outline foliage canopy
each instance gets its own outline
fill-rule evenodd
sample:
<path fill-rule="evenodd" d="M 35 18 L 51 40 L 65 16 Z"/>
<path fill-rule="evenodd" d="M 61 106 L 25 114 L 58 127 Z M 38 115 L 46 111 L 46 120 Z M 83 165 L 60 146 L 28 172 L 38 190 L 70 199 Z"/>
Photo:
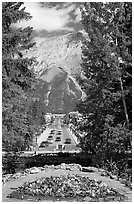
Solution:
<path fill-rule="evenodd" d="M 79 78 L 79 82 L 86 95 L 85 99 L 81 101 L 77 108 L 79 112 L 83 114 L 83 121 L 79 127 L 79 130 L 84 133 L 85 137 L 80 138 L 83 151 L 93 154 L 97 154 L 102 155 L 102 158 L 111 158 L 114 153 L 125 151 L 129 149 L 131 145 L 132 102 L 132 92 L 131 88 L 132 84 L 132 11 L 132 3 L 115 2 L 103 3 L 94 2 L 92 3 L 85 3 L 81 9 L 82 19 L 81 21 L 88 36 L 83 43 L 82 50 L 82 71 L 83 77 Z"/>
<path fill-rule="evenodd" d="M 3 2 L 2 5 L 2 109 L 2 113 L 3 119 L 2 123 L 3 127 L 3 135 L 2 139 L 4 148 L 9 151 L 15 151 L 24 150 L 32 144 L 33 135 L 37 129 L 37 127 L 33 121 L 31 122 L 30 118 L 33 117 L 29 112 L 29 108 L 33 102 L 33 98 L 29 96 L 29 92 L 32 92 L 34 86 L 36 82 L 36 77 L 32 70 L 35 63 L 35 61 L 33 58 L 29 59 L 23 56 L 24 52 L 29 49 L 33 46 L 31 34 L 33 30 L 31 27 L 23 28 L 25 29 L 15 27 L 15 23 L 20 21 L 32 19 L 31 18 L 30 14 L 26 12 L 22 2 Z"/>

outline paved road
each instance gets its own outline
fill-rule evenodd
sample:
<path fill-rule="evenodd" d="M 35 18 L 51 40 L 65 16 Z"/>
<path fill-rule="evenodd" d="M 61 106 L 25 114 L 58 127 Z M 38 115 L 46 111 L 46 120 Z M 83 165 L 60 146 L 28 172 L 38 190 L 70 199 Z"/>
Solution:
<path fill-rule="evenodd" d="M 63 152 L 80 152 L 81 150 L 75 146 L 77 145 L 76 141 L 70 131 L 68 126 L 62 124 L 59 117 L 53 122 L 53 124 L 46 129 L 37 139 L 37 146 L 36 153 L 39 154 L 52 153 L 56 153 L 60 151 L 61 151 L 61 148 L 60 150 L 59 145 L 62 145 L 62 151 Z M 51 145 L 50 143 L 48 147 L 42 147 L 44 148 L 39 147 L 42 141 L 47 141 L 48 137 L 50 134 L 51 130 L 55 130 L 55 133 L 53 135 L 53 140 Z M 35 154 L 35 150 L 31 151 L 26 151 L 21 155 L 25 156 L 23 155 L 27 156 Z M 71 139 L 71 144 L 64 144 L 64 143 L 66 139 Z M 61 140 L 61 142 L 56 142 L 55 140 L 57 136 L 60 136 Z M 59 130 L 61 131 L 61 135 L 57 135 L 58 131 Z M 3 151 L 2 155 L 4 156 L 5 153 Z"/>
<path fill-rule="evenodd" d="M 77 149 L 76 147 L 76 143 L 71 134 L 68 127 L 63 125 L 60 120 L 60 118 L 57 118 L 50 127 L 47 128 L 40 136 L 37 140 L 38 148 L 38 152 L 45 151 L 53 151 L 60 150 L 61 146 L 58 145 L 62 145 L 62 149 L 66 151 L 76 150 Z M 51 145 L 50 143 L 48 147 L 39 147 L 42 141 L 47 141 L 49 135 L 52 135 L 53 136 L 52 143 Z M 70 139 L 71 140 L 71 144 L 65 144 L 66 139 Z M 60 137 L 61 139 L 61 141 L 57 142 L 56 140 L 55 142 L 56 138 L 56 137 Z M 51 134 L 51 130 L 54 130 L 54 134 Z M 61 132 L 61 134 L 58 134 L 59 129 Z"/>

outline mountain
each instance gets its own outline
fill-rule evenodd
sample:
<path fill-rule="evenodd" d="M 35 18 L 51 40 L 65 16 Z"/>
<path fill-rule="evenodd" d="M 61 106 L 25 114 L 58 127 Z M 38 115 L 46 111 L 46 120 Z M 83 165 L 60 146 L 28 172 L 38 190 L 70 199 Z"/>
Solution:
<path fill-rule="evenodd" d="M 46 38 L 35 38 L 36 44 L 32 49 L 25 54 L 29 57 L 36 57 L 37 62 L 38 62 L 34 69 L 38 77 L 39 82 L 36 86 L 34 95 L 42 100 L 46 106 L 47 112 L 58 113 L 64 113 L 75 110 L 75 104 L 83 97 L 83 93 L 78 84 L 75 77 L 81 74 L 81 65 L 80 67 L 81 59 L 81 49 L 82 41 L 84 37 L 82 32 L 78 32 L 76 33 L 69 33 L 65 35 Z"/>

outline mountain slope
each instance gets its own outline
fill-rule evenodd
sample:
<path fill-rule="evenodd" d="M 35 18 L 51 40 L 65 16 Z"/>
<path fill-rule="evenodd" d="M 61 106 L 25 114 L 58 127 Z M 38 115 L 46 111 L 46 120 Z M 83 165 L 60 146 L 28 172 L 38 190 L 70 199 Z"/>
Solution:
<path fill-rule="evenodd" d="M 83 93 L 78 84 L 75 77 L 81 73 L 81 69 L 80 65 L 81 61 L 81 42 L 84 38 L 81 32 L 76 33 L 70 33 L 63 36 L 54 37 L 48 38 L 36 38 L 36 46 L 30 49 L 29 53 L 26 53 L 28 57 L 36 57 L 38 63 L 35 67 L 35 71 L 37 75 L 41 82 L 36 86 L 35 95 L 36 93 L 40 99 L 43 100 L 48 112 L 58 112 L 62 113 L 74 110 L 76 103 L 83 97 Z"/>

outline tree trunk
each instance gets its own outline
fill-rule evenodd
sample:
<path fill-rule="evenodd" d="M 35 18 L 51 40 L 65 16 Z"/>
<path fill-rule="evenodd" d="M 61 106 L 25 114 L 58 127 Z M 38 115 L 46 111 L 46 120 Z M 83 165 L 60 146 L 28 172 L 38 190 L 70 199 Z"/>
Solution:
<path fill-rule="evenodd" d="M 125 98 L 124 92 L 122 79 L 121 76 L 122 76 L 121 71 L 118 70 L 120 69 L 118 69 L 120 65 L 119 64 L 119 58 L 117 58 L 117 66 L 116 67 L 119 79 L 120 83 L 121 90 L 122 94 L 122 99 L 124 108 L 125 118 L 126 116 L 127 127 L 129 127 L 129 120 L 127 110 Z M 116 47 L 118 47 L 118 42 L 116 37 Z M 118 28 L 117 29 L 118 31 Z"/>
<path fill-rule="evenodd" d="M 125 98 L 124 92 L 123 85 L 121 77 L 119 77 L 121 90 L 122 94 L 122 98 L 124 109 L 125 116 L 126 118 L 127 125 L 129 128 L 129 120 L 127 110 Z"/>

